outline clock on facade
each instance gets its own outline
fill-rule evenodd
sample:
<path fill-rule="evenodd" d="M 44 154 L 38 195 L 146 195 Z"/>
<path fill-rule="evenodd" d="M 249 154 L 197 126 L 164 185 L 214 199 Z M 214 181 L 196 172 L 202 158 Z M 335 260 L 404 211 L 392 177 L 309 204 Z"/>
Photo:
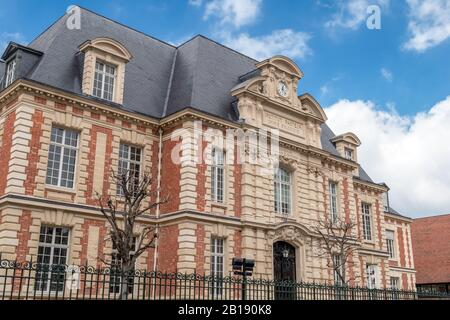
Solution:
<path fill-rule="evenodd" d="M 278 94 L 281 96 L 286 97 L 288 93 L 288 88 L 285 82 L 281 81 L 278 84 Z"/>

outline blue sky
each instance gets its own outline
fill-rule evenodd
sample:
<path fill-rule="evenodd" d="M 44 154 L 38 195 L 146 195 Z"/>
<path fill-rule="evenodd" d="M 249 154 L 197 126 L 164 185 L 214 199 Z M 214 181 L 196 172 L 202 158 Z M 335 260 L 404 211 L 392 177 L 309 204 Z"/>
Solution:
<path fill-rule="evenodd" d="M 450 174 L 448 168 L 450 148 L 441 142 L 450 140 L 450 35 L 450 0 L 304 0 L 300 1 L 240 0 L 103 1 L 56 1 L 0 0 L 0 49 L 10 40 L 25 43 L 29 42 L 65 12 L 69 5 L 75 4 L 87 8 L 172 44 L 179 44 L 197 34 L 202 34 L 258 59 L 277 54 L 284 54 L 294 59 L 306 75 L 299 84 L 300 93 L 309 92 L 321 103 L 329 117 L 329 124 L 336 132 L 353 131 L 361 138 L 360 161 L 376 181 L 385 181 L 392 187 L 391 199 L 398 210 L 413 216 L 450 213 Z M 381 30 L 371 30 L 366 27 L 368 5 L 378 5 L 381 13 Z"/>

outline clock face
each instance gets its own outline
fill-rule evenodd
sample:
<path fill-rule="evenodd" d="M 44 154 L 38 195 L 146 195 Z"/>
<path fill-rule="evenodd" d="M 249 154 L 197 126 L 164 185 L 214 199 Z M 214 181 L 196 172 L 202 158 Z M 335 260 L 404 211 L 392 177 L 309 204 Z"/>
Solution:
<path fill-rule="evenodd" d="M 278 84 L 278 94 L 281 96 L 286 97 L 288 93 L 288 89 L 286 83 L 285 83 L 282 81 L 281 80 Z"/>

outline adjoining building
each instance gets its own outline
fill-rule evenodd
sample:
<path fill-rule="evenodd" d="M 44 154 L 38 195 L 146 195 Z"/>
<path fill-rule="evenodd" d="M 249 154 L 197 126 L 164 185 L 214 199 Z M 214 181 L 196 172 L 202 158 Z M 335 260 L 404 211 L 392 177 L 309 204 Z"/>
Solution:
<path fill-rule="evenodd" d="M 170 45 L 84 9 L 80 9 L 80 28 L 68 28 L 68 13 L 58 20 L 28 45 L 9 44 L 0 61 L 0 198 L 0 251 L 4 259 L 22 261 L 31 260 L 49 264 L 70 264 L 102 266 L 101 259 L 112 255 L 114 251 L 108 237 L 108 225 L 97 209 L 96 193 L 106 196 L 118 191 L 109 178 L 110 171 L 121 167 L 134 170 L 137 176 L 148 171 L 161 186 L 160 194 L 172 196 L 169 202 L 157 208 L 141 225 L 159 225 L 158 249 L 151 248 L 140 259 L 136 268 L 172 272 L 229 275 L 233 256 L 255 259 L 255 277 L 334 284 L 335 279 L 329 258 L 316 255 L 315 251 L 321 240 L 314 230 L 320 220 L 340 218 L 357 223 L 352 235 L 357 241 L 357 249 L 349 258 L 347 273 L 351 279 L 350 284 L 368 287 L 410 289 L 416 288 L 411 236 L 411 219 L 397 213 L 388 206 L 388 186 L 373 181 L 358 162 L 359 138 L 351 133 L 335 134 L 326 124 L 327 118 L 320 104 L 309 93 L 297 94 L 303 73 L 289 57 L 277 56 L 257 61 L 202 36 L 197 36 L 177 47 Z M 239 163 L 237 153 L 225 148 L 213 138 L 227 131 L 253 132 L 261 129 L 278 130 L 280 162 L 268 175 L 266 163 Z M 192 139 L 183 139 L 183 157 L 206 149 L 211 157 L 209 164 L 186 161 L 176 162 L 171 158 L 180 142 L 172 137 L 178 132 L 184 137 L 194 137 L 199 129 L 205 138 L 199 143 Z M 232 147 L 236 148 L 240 141 L 232 140 Z M 244 144 L 246 152 L 254 145 Z"/>
<path fill-rule="evenodd" d="M 430 217 L 414 219 L 412 226 L 412 239 L 416 270 L 417 286 L 418 290 L 424 291 L 444 293 L 450 293 L 450 215 L 442 215 Z"/>

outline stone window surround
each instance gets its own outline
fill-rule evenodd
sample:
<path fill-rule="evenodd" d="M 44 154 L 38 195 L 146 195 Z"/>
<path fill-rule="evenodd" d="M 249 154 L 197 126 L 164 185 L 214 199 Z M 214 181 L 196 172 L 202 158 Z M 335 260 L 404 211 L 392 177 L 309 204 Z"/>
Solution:
<path fill-rule="evenodd" d="M 76 148 L 75 169 L 74 173 L 73 186 L 72 188 L 56 185 L 45 183 L 45 189 L 59 191 L 68 193 L 75 194 L 77 190 L 78 180 L 77 168 L 81 160 L 81 146 L 80 148 L 81 143 L 82 131 L 80 128 L 76 128 L 71 126 L 69 126 L 55 122 L 52 122 L 51 129 L 56 128 L 60 128 L 66 130 L 70 130 L 78 133 L 78 144 Z M 48 142 L 49 147 L 52 143 L 49 137 Z M 48 168 L 48 154 L 47 157 L 46 172 Z"/>
<path fill-rule="evenodd" d="M 79 50 L 85 54 L 84 61 L 84 65 L 82 85 L 82 93 L 89 95 L 93 95 L 95 67 L 97 61 L 108 64 L 116 68 L 116 77 L 114 85 L 112 102 L 119 104 L 123 103 L 125 75 L 126 64 L 132 59 L 131 53 L 121 44 L 113 39 L 105 38 L 98 38 L 96 39 L 87 41 L 79 46 Z"/>

